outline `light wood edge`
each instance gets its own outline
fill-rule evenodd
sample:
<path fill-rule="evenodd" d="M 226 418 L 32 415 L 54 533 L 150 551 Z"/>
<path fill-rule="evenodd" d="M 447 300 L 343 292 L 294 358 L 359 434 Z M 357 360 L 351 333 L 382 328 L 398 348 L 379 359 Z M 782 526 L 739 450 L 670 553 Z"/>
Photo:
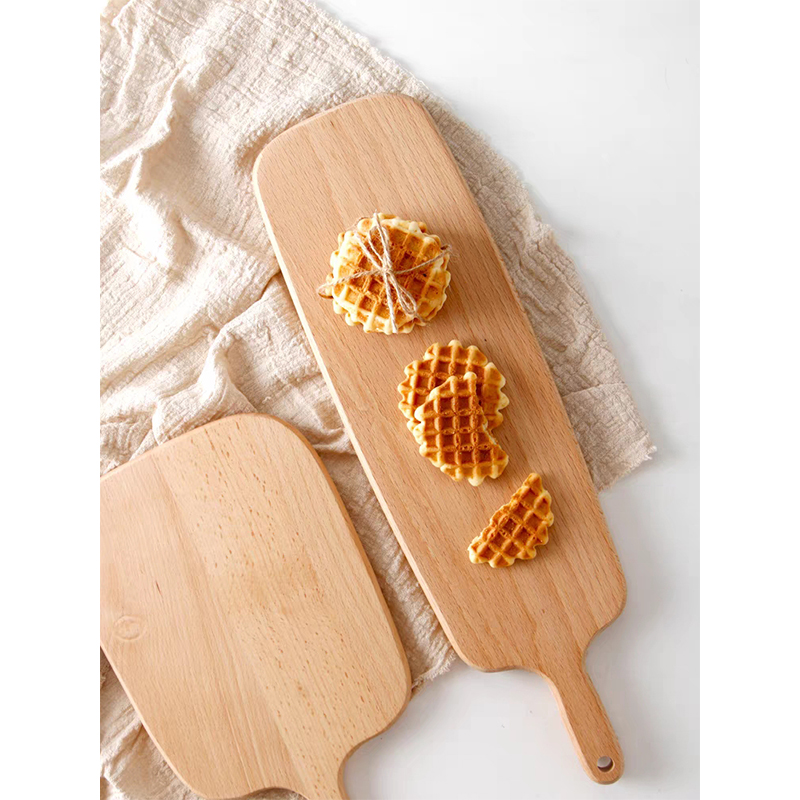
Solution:
<path fill-rule="evenodd" d="M 346 762 L 355 751 L 366 742 L 388 730 L 404 712 L 410 700 L 412 684 L 409 664 L 395 624 L 370 562 L 336 486 L 317 452 L 304 436 L 294 426 L 279 418 L 264 414 L 253 413 L 233 415 L 211 422 L 187 432 L 113 469 L 100 478 L 101 485 L 109 476 L 118 474 L 132 465 L 150 457 L 159 449 L 173 447 L 185 437 L 197 436 L 199 431 L 207 432 L 210 427 L 228 427 L 243 418 L 277 423 L 290 431 L 311 453 L 329 485 L 356 545 L 390 626 L 399 656 L 405 668 L 406 691 L 404 700 L 387 725 L 366 739 L 354 745 L 344 756 L 329 790 L 332 798 L 334 790 L 338 791 L 337 797 L 347 800 L 347 795 L 344 787 L 343 774 Z M 101 647 L 145 730 L 171 769 L 192 792 L 201 796 L 200 792 L 187 781 L 162 749 L 157 745 L 154 737 L 108 652 L 101 641 Z M 270 786 L 262 790 L 283 789 L 305 793 L 304 787 Z M 207 800 L 230 800 L 230 798 L 205 796 Z M 312 794 L 304 794 L 311 800 Z"/>

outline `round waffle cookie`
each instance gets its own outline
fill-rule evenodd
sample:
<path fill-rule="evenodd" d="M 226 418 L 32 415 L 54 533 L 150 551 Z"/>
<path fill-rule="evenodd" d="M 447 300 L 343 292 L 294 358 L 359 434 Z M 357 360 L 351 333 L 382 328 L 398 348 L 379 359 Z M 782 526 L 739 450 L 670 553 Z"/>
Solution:
<path fill-rule="evenodd" d="M 466 479 L 474 486 L 480 485 L 486 477 L 497 478 L 507 466 L 508 457 L 488 430 L 486 419 L 477 396 L 477 379 L 474 373 L 469 372 L 462 376 L 455 375 L 431 391 L 424 403 L 415 410 L 417 425 L 411 430 L 420 446 L 420 453 L 441 470 L 456 480 Z"/>
<path fill-rule="evenodd" d="M 405 380 L 397 387 L 402 399 L 397 406 L 408 420 L 408 429 L 413 429 L 417 422 L 414 416 L 417 407 L 423 404 L 430 392 L 454 375 L 463 375 L 468 372 L 475 373 L 477 380 L 477 393 L 490 431 L 500 425 L 503 419 L 501 410 L 510 403 L 502 389 L 507 381 L 494 364 L 475 346 L 463 347 L 459 341 L 453 340 L 447 345 L 435 343 L 428 348 L 422 359 L 405 366 Z"/>
<path fill-rule="evenodd" d="M 429 234 L 424 223 L 404 220 L 389 214 L 378 213 L 373 216 L 360 219 L 353 228 L 339 235 L 339 246 L 330 259 L 331 271 L 325 284 L 320 290 L 321 295 L 332 299 L 335 312 L 344 316 L 350 326 L 362 325 L 365 331 L 378 331 L 386 334 L 410 332 L 414 326 L 427 324 L 444 304 L 450 279 L 448 265 L 450 256 L 449 247 L 442 244 L 438 236 Z M 389 261 L 399 286 L 403 288 L 416 307 L 416 313 L 398 298 L 397 293 L 390 288 L 393 321 L 387 300 L 387 284 L 376 268 L 382 263 L 384 254 L 384 238 L 377 224 L 386 234 L 390 246 Z M 430 262 L 417 270 L 416 266 Z"/>
<path fill-rule="evenodd" d="M 549 539 L 549 529 L 555 519 L 551 510 L 551 496 L 543 487 L 541 477 L 535 473 L 531 473 L 509 501 L 495 512 L 486 528 L 469 546 L 469 558 L 474 563 L 489 563 L 492 568 L 510 566 L 516 559 L 527 560 L 536 557 L 536 547 L 546 544 Z"/>

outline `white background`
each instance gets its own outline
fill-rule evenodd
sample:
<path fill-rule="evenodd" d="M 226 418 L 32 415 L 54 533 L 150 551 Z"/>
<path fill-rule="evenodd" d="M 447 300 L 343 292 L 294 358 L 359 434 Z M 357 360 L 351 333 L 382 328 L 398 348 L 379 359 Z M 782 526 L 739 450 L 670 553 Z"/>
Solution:
<path fill-rule="evenodd" d="M 345 785 L 353 799 L 567 798 L 697 798 L 699 781 L 698 600 L 698 10 L 694 1 L 538 0 L 406 0 L 401 4 L 330 0 L 322 6 L 422 79 L 518 169 L 535 204 L 575 260 L 591 301 L 658 448 L 653 460 L 600 496 L 628 581 L 628 603 L 621 617 L 591 644 L 587 666 L 617 732 L 627 761 L 624 777 L 612 787 L 594 786 L 581 770 L 548 688 L 538 676 L 517 671 L 486 675 L 460 664 L 425 688 L 389 731 L 358 749 L 345 768 Z"/>

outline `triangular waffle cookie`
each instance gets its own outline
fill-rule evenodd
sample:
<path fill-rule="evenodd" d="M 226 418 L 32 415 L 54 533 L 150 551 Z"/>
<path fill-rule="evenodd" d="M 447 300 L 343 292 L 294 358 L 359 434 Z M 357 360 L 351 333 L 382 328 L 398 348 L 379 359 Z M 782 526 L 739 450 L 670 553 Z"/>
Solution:
<path fill-rule="evenodd" d="M 506 380 L 494 364 L 475 346 L 463 347 L 459 341 L 453 339 L 448 345 L 432 344 L 421 359 L 410 364 L 405 369 L 405 380 L 397 387 L 402 399 L 398 406 L 408 421 L 408 428 L 413 429 L 417 422 L 414 416 L 417 407 L 423 404 L 432 390 L 454 375 L 463 375 L 468 372 L 475 373 L 477 380 L 477 394 L 490 431 L 495 428 L 504 420 L 501 410 L 509 404 L 508 398 L 502 390 Z"/>
<path fill-rule="evenodd" d="M 456 480 L 466 479 L 476 487 L 487 477 L 496 478 L 503 472 L 508 461 L 508 457 L 488 431 L 487 422 L 479 401 L 477 391 L 477 378 L 475 373 L 469 372 L 462 376 L 453 376 L 431 391 L 424 403 L 416 408 L 415 415 L 418 424 L 411 430 L 420 445 L 420 453 L 441 470 Z"/>
<path fill-rule="evenodd" d="M 474 563 L 489 563 L 491 567 L 504 567 L 512 565 L 516 559 L 527 560 L 536 557 L 536 547 L 546 544 L 549 538 L 549 529 L 555 519 L 551 510 L 551 496 L 543 487 L 541 477 L 535 473 L 531 473 L 509 502 L 495 512 L 486 528 L 469 546 L 469 558 Z"/>
<path fill-rule="evenodd" d="M 353 228 L 339 235 L 339 246 L 330 259 L 331 271 L 325 284 L 320 289 L 320 295 L 332 298 L 334 311 L 345 316 L 345 321 L 352 326 L 361 325 L 365 331 L 409 333 L 414 326 L 427 324 L 444 304 L 450 279 L 448 268 L 450 253 L 448 247 L 442 245 L 439 237 L 428 234 L 425 223 L 403 220 L 391 215 L 379 213 L 373 216 L 360 219 Z M 384 257 L 384 236 L 378 228 L 379 223 L 389 243 L 389 260 L 399 286 L 405 290 L 417 313 L 409 313 L 408 301 L 405 308 L 396 291 L 390 290 L 393 319 L 389 309 L 386 282 L 381 274 L 375 274 Z M 431 262 L 417 270 L 416 266 Z"/>

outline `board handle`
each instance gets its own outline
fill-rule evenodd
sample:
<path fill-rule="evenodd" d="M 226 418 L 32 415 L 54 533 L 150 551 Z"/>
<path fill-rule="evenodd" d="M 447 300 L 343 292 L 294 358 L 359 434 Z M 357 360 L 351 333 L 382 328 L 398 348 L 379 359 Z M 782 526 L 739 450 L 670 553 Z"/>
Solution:
<path fill-rule="evenodd" d="M 615 733 L 596 690 L 581 663 L 571 668 L 555 670 L 549 675 L 544 676 L 548 682 L 558 703 L 561 714 L 584 770 L 596 783 L 609 784 L 619 780 L 624 770 L 624 757 Z"/>

